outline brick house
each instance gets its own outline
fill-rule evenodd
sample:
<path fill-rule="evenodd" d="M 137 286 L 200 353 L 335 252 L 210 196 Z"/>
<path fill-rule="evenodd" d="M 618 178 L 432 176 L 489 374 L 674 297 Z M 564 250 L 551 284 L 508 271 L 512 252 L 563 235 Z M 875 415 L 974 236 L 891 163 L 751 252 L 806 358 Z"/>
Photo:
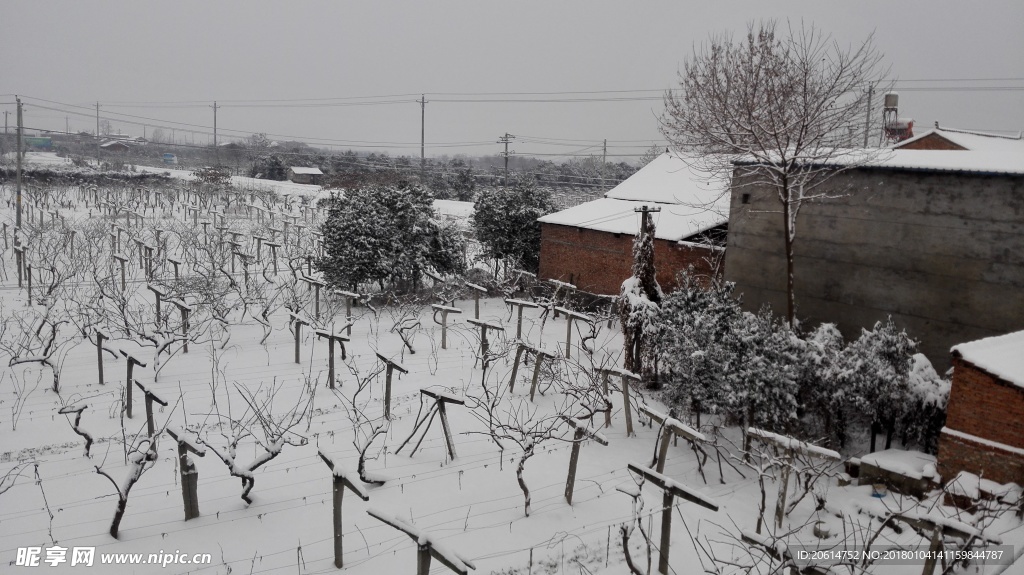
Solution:
<path fill-rule="evenodd" d="M 855 338 L 861 331 L 891 316 L 895 324 L 921 343 L 920 348 L 940 373 L 950 366 L 949 349 L 956 344 L 1024 329 L 1024 144 L 1009 141 L 998 150 L 934 150 L 894 149 L 867 165 L 850 168 L 832 177 L 821 189 L 833 197 L 804 204 L 799 212 L 794 250 L 796 316 L 808 327 L 821 322 L 834 322 L 846 338 Z M 745 309 L 755 311 L 767 304 L 780 313 L 786 309 L 786 262 L 784 254 L 783 224 L 776 192 L 738 171 L 734 174 L 724 278 L 735 283 Z"/>
<path fill-rule="evenodd" d="M 1024 150 L 1024 141 L 1020 132 L 1015 136 L 1007 136 L 974 131 L 945 128 L 940 128 L 937 121 L 933 129 L 905 140 L 895 145 L 893 149 L 916 150 L 962 150 L 985 151 Z"/>
<path fill-rule="evenodd" d="M 618 294 L 623 281 L 631 275 L 633 240 L 639 230 L 641 214 L 636 211 L 644 206 L 661 210 L 651 216 L 656 224 L 655 241 L 655 262 L 658 283 L 668 291 L 676 284 L 676 275 L 691 265 L 701 275 L 718 275 L 727 227 L 728 193 L 726 183 L 720 179 L 710 179 L 693 171 L 676 155 L 665 153 L 605 194 L 603 198 L 581 204 L 540 218 L 541 228 L 539 279 L 555 279 L 576 285 L 580 290 L 595 294 Z"/>
<path fill-rule="evenodd" d="M 998 483 L 1016 483 L 1024 486 L 1024 330 L 1009 334 L 958 345 L 952 349 L 953 379 L 947 410 L 946 426 L 941 432 L 938 451 L 938 467 L 941 477 L 946 481 L 952 480 L 960 471 L 966 471 Z"/>

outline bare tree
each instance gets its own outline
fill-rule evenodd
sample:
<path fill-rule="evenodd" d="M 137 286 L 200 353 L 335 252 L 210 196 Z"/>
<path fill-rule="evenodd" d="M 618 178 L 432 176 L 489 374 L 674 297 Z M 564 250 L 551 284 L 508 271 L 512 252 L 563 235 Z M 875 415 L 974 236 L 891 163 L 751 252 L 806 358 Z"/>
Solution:
<path fill-rule="evenodd" d="M 679 74 L 679 88 L 666 92 L 660 132 L 701 171 L 720 176 L 734 174 L 734 189 L 737 184 L 763 186 L 776 191 L 782 215 L 787 269 L 787 317 L 791 326 L 795 315 L 793 250 L 797 216 L 804 202 L 828 196 L 820 186 L 840 172 L 873 161 L 882 151 L 845 149 L 851 126 L 857 125 L 865 106 L 858 95 L 877 84 L 888 71 L 881 66 L 883 57 L 874 47 L 871 35 L 859 45 L 845 47 L 813 26 L 788 27 L 785 34 L 777 34 L 775 21 L 749 26 L 745 39 L 738 41 L 729 35 L 715 36 L 694 51 Z"/>
<path fill-rule="evenodd" d="M 128 454 L 129 470 L 124 480 L 120 484 L 108 473 L 102 469 L 102 464 L 94 466 L 97 473 L 107 478 L 114 486 L 117 491 L 118 501 L 109 531 L 112 537 L 117 538 L 119 526 L 127 507 L 127 503 L 130 491 L 141 478 L 143 474 L 153 466 L 158 459 L 157 442 L 156 438 L 158 434 L 153 437 L 145 436 L 138 439 L 133 445 Z"/>
<path fill-rule="evenodd" d="M 281 415 L 275 415 L 273 407 L 276 396 L 283 387 L 283 383 L 278 383 L 265 390 L 261 387 L 251 392 L 239 386 L 234 386 L 247 405 L 241 416 L 236 418 L 231 415 L 231 397 L 227 397 L 227 416 L 217 411 L 212 414 L 218 421 L 214 424 L 221 429 L 220 433 L 226 442 L 223 447 L 210 442 L 207 434 L 198 434 L 199 442 L 208 447 L 227 467 L 230 474 L 241 479 L 243 487 L 241 497 L 247 503 L 253 503 L 249 495 L 255 483 L 254 471 L 278 456 L 286 445 L 300 446 L 307 444 L 307 439 L 292 430 L 302 422 L 308 410 L 313 407 L 309 394 L 300 393 L 294 405 Z M 239 442 L 250 437 L 263 451 L 247 464 L 240 463 L 236 460 Z M 212 387 L 216 407 L 216 382 Z"/>

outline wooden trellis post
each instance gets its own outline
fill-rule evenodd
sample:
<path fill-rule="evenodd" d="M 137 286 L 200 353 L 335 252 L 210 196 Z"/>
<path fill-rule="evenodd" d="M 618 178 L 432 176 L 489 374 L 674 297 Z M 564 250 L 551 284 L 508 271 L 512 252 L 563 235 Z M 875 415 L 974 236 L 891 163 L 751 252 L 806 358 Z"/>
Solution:
<path fill-rule="evenodd" d="M 98 368 L 99 384 L 105 384 L 103 368 L 103 349 L 102 345 L 104 340 L 110 340 L 109 336 L 101 330 L 97 329 L 95 330 L 96 336 L 96 341 Z"/>
<path fill-rule="evenodd" d="M 301 326 L 310 324 L 310 322 L 305 318 L 293 312 L 289 312 L 289 315 L 294 325 L 295 344 L 294 347 L 295 353 L 294 355 L 296 364 L 301 363 L 300 358 L 301 330 Z"/>
<path fill-rule="evenodd" d="M 162 318 L 162 309 L 161 302 L 166 293 L 163 289 L 156 285 L 148 284 L 146 288 L 153 292 L 155 297 L 156 325 L 158 327 L 163 323 Z"/>
<path fill-rule="evenodd" d="M 669 442 L 672 436 L 680 437 L 692 443 L 696 441 L 706 441 L 706 437 L 701 433 L 684 424 L 675 418 L 669 417 L 654 410 L 645 405 L 639 405 L 638 410 L 646 415 L 653 421 L 662 424 L 662 431 L 658 440 L 658 453 L 656 467 L 657 473 L 663 473 L 668 453 Z"/>
<path fill-rule="evenodd" d="M 546 352 L 538 348 L 531 348 L 531 351 L 534 351 L 535 355 L 535 362 L 530 391 L 530 401 L 534 402 L 536 392 L 538 387 L 539 377 L 543 364 L 546 359 L 553 359 L 554 355 Z"/>
<path fill-rule="evenodd" d="M 320 289 L 326 285 L 325 283 L 315 279 L 307 277 L 300 278 L 307 283 L 314 291 L 314 319 L 319 320 L 320 310 Z"/>
<path fill-rule="evenodd" d="M 139 269 L 145 269 L 145 261 L 144 252 L 143 248 L 144 242 L 140 237 L 133 238 L 133 241 L 136 246 L 136 253 L 138 257 L 139 265 Z"/>
<path fill-rule="evenodd" d="M 696 492 L 676 481 L 653 470 L 630 462 L 627 469 L 640 475 L 647 481 L 662 489 L 663 493 L 661 534 L 659 550 L 659 572 L 667 575 L 669 566 L 669 552 L 670 548 L 672 511 L 674 506 L 674 498 L 678 497 L 706 508 L 717 512 L 719 507 L 715 501 Z"/>
<path fill-rule="evenodd" d="M 114 259 L 120 262 L 121 282 L 121 286 L 123 292 L 126 288 L 126 266 L 127 258 L 120 254 L 113 254 Z"/>
<path fill-rule="evenodd" d="M 261 261 L 261 251 L 262 245 L 266 238 L 262 236 L 253 235 L 252 237 L 256 244 L 256 260 L 257 262 Z M 260 210 L 256 213 L 262 213 Z"/>
<path fill-rule="evenodd" d="M 788 437 L 751 427 L 747 431 L 747 435 L 752 438 L 757 438 L 763 442 L 777 446 L 782 449 L 784 454 L 781 469 L 780 489 L 775 512 L 775 522 L 777 528 L 781 527 L 785 513 L 786 501 L 788 493 L 788 481 L 795 453 L 801 453 L 810 457 L 816 457 L 836 461 L 841 459 L 840 454 L 834 451 Z"/>
<path fill-rule="evenodd" d="M 155 434 L 155 424 L 152 405 L 154 401 L 167 408 L 168 403 L 156 395 L 153 391 L 148 389 L 140 382 L 136 380 L 134 382 L 144 394 L 147 418 L 147 425 L 148 435 L 152 438 Z"/>
<path fill-rule="evenodd" d="M 415 454 L 423 440 L 436 414 L 440 414 L 443 431 L 449 456 L 452 461 L 456 458 L 455 450 L 446 412 L 445 403 L 464 405 L 464 399 L 447 393 L 425 389 L 421 389 L 421 403 L 424 395 L 435 400 L 430 409 L 420 417 L 419 415 L 410 436 L 406 438 L 395 452 L 397 454 L 415 435 L 421 426 L 426 423 L 423 433 L 410 454 L 410 458 Z"/>
<path fill-rule="evenodd" d="M 343 567 L 342 518 L 342 502 L 345 489 L 349 489 L 364 501 L 368 501 L 369 497 L 364 488 L 359 484 L 348 479 L 348 473 L 321 450 L 318 450 L 318 454 L 332 472 L 333 480 L 332 488 L 333 494 L 333 521 L 334 543 L 334 564 L 339 569 Z"/>
<path fill-rule="evenodd" d="M 521 340 L 517 340 L 516 343 L 517 348 L 509 382 L 509 392 L 513 391 L 515 382 L 518 374 L 518 369 L 524 352 L 533 354 L 537 357 L 542 354 L 550 356 L 538 348 L 532 346 Z"/>
<path fill-rule="evenodd" d="M 464 282 L 464 285 L 473 292 L 474 300 L 474 319 L 480 319 L 480 307 L 479 303 L 481 294 L 486 295 L 488 290 L 486 288 L 476 284 L 468 282 Z"/>
<path fill-rule="evenodd" d="M 602 445 L 607 446 L 608 442 L 605 437 L 595 430 L 587 429 L 587 421 L 569 417 L 565 415 L 560 415 L 569 425 L 575 429 L 565 490 L 565 496 L 567 503 L 571 505 L 574 489 L 575 480 L 580 448 L 583 440 L 588 437 L 593 440 Z"/>
<path fill-rule="evenodd" d="M 944 546 L 943 540 L 946 536 L 955 537 L 966 542 L 978 537 L 978 533 L 966 531 L 946 522 L 920 516 L 909 517 L 904 515 L 896 514 L 892 518 L 908 525 L 924 534 L 931 532 L 929 552 L 922 569 L 922 575 L 932 575 L 943 550 Z M 980 536 L 982 540 L 998 544 L 1000 542 Z"/>
<path fill-rule="evenodd" d="M 489 345 L 487 337 L 487 330 L 491 330 L 504 332 L 504 328 L 499 325 L 473 318 L 468 318 L 468 322 L 479 327 L 481 333 L 480 354 L 482 367 L 486 370 L 487 364 L 487 354 L 489 350 Z"/>
<path fill-rule="evenodd" d="M 172 264 L 174 269 L 174 276 L 175 280 L 179 280 L 179 267 L 182 262 L 178 260 L 171 257 L 167 257 L 166 260 Z"/>
<path fill-rule="evenodd" d="M 408 524 L 396 516 L 390 516 L 374 509 L 369 509 L 367 514 L 401 531 L 409 536 L 416 542 L 418 550 L 417 555 L 417 575 L 429 575 L 431 559 L 435 558 L 451 570 L 462 575 L 466 575 L 470 569 L 475 570 L 475 565 L 468 559 L 446 548 L 435 546 L 433 539 L 428 533 Z"/>
<path fill-rule="evenodd" d="M 320 338 L 325 338 L 328 340 L 329 352 L 329 359 L 328 388 L 335 389 L 335 366 L 334 345 L 336 342 L 340 344 L 342 360 L 346 359 L 346 352 L 344 343 L 350 340 L 346 337 L 323 330 L 315 330 L 316 335 Z"/>
<path fill-rule="evenodd" d="M 402 373 L 407 374 L 409 373 L 407 369 L 390 359 L 385 357 L 376 351 L 377 358 L 386 365 L 385 405 L 384 410 L 384 417 L 390 419 L 391 410 L 392 380 L 393 371 L 396 369 Z"/>
<path fill-rule="evenodd" d="M 352 315 L 352 307 L 353 301 L 358 300 L 360 296 L 359 294 L 353 292 L 341 290 L 335 290 L 335 293 L 345 298 L 346 304 L 346 322 L 348 322 L 347 331 L 346 335 L 351 336 L 353 318 Z"/>
<path fill-rule="evenodd" d="M 511 308 L 516 308 L 517 316 L 516 338 L 521 340 L 522 334 L 522 324 L 523 308 L 537 308 L 540 306 L 535 303 L 527 301 L 514 299 L 505 299 L 504 302 Z"/>
<path fill-rule="evenodd" d="M 434 322 L 441 325 L 442 331 L 441 345 L 442 349 L 447 349 L 447 342 L 446 338 L 447 326 L 447 317 L 449 313 L 461 314 L 463 312 L 459 309 L 454 307 L 445 306 L 437 304 L 434 304 L 430 307 L 434 310 L 433 317 Z M 437 321 L 437 313 L 441 313 L 442 318 L 440 322 Z"/>
<path fill-rule="evenodd" d="M 554 286 L 553 302 L 555 307 L 553 317 L 553 319 L 557 319 L 559 311 L 559 303 L 563 308 L 569 299 L 569 295 L 578 289 L 574 284 L 553 279 L 548 279 L 547 282 Z M 565 293 L 559 302 L 558 295 L 560 290 L 564 289 Z"/>
<path fill-rule="evenodd" d="M 568 359 L 571 357 L 571 338 L 573 325 L 575 320 L 585 321 L 593 325 L 593 320 L 590 316 L 562 307 L 555 307 L 555 311 L 563 313 L 567 319 L 566 337 L 565 358 Z"/>
<path fill-rule="evenodd" d="M 153 268 L 152 264 L 153 260 L 153 255 L 154 247 L 147 245 L 142 245 L 146 253 L 145 256 L 145 264 L 146 276 L 148 280 L 152 281 L 153 277 Z"/>
<path fill-rule="evenodd" d="M 603 381 L 607 384 L 607 377 L 610 375 L 620 375 L 623 398 L 623 409 L 626 425 L 627 437 L 634 435 L 633 426 L 629 382 L 632 381 L 639 383 L 641 379 L 639 375 L 619 368 L 597 368 L 598 373 L 602 374 Z"/>
<path fill-rule="evenodd" d="M 175 441 L 177 445 L 183 502 L 186 521 L 199 517 L 200 513 L 197 488 L 198 484 L 198 472 L 194 463 L 188 453 L 193 453 L 200 457 L 204 457 L 206 452 L 204 447 L 194 442 L 187 437 L 184 431 L 175 427 L 169 426 L 165 430 Z"/>
<path fill-rule="evenodd" d="M 134 380 L 133 375 L 133 370 L 136 365 L 145 368 L 146 364 L 140 361 L 132 356 L 124 350 L 119 350 L 122 356 L 126 357 L 127 363 L 126 390 L 126 414 L 128 418 L 132 418 L 132 384 Z"/>
<path fill-rule="evenodd" d="M 191 306 L 187 305 L 183 301 L 173 300 L 174 305 L 179 309 L 181 317 L 181 323 L 183 339 L 183 353 L 188 354 L 189 315 L 192 310 Z"/>
<path fill-rule="evenodd" d="M 266 242 L 265 243 L 271 250 L 271 254 L 273 262 L 273 268 L 275 275 L 278 274 L 278 264 L 276 252 L 277 248 L 282 245 L 278 243 Z"/>

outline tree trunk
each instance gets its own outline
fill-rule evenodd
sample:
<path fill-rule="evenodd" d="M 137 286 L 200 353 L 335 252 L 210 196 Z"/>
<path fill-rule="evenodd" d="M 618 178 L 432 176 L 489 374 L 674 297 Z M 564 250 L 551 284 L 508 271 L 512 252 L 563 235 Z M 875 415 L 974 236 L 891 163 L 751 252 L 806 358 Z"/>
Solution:
<path fill-rule="evenodd" d="M 524 502 L 525 516 L 529 518 L 531 506 L 531 494 L 523 478 L 523 473 L 526 461 L 534 454 L 534 446 L 530 445 L 524 452 L 518 463 L 516 472 L 518 484 L 524 495 Z"/>
<path fill-rule="evenodd" d="M 109 531 L 110 535 L 116 539 L 118 536 L 119 525 L 125 513 L 127 504 L 127 497 L 120 497 L 114 514 Z"/>
<path fill-rule="evenodd" d="M 791 199 L 788 179 L 783 176 L 781 193 L 783 198 L 784 234 L 786 261 L 787 285 L 786 295 L 787 299 L 787 322 L 790 328 L 794 328 L 795 310 L 794 279 L 794 258 L 793 247 L 794 241 L 793 219 L 792 215 L 794 208 Z"/>

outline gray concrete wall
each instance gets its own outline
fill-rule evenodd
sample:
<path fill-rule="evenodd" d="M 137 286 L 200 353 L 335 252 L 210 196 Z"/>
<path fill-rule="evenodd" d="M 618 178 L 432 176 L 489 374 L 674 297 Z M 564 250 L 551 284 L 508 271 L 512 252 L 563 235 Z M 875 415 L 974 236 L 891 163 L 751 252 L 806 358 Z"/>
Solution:
<path fill-rule="evenodd" d="M 835 322 L 847 338 L 855 338 L 861 330 L 891 315 L 898 326 L 905 328 L 940 372 L 950 367 L 949 348 L 958 343 L 1024 329 L 1024 177 L 858 169 L 834 177 L 827 186 L 834 197 L 805 204 L 798 217 L 795 247 L 795 295 L 798 318 L 812 326 L 822 322 Z M 737 180 L 732 196 L 724 279 L 735 282 L 746 309 L 755 310 L 768 303 L 778 314 L 785 314 L 785 263 L 780 206 L 774 191 Z"/>

